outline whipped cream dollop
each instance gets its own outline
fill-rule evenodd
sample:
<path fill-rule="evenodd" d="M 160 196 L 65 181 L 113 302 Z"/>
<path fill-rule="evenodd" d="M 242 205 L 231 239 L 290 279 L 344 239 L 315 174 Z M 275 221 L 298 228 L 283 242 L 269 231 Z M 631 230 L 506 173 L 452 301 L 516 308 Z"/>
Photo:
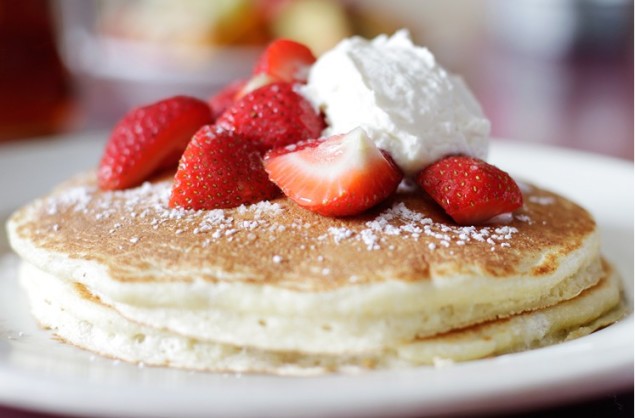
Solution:
<path fill-rule="evenodd" d="M 460 153 L 484 159 L 487 155 L 490 131 L 490 122 L 483 114 L 480 106 L 460 77 L 451 74 L 438 65 L 433 55 L 425 48 L 414 45 L 407 31 L 402 30 L 389 37 L 382 35 L 370 41 L 359 37 L 344 39 L 336 47 L 322 55 L 311 68 L 306 86 L 300 91 L 317 108 L 324 111 L 329 127 L 322 133 L 326 136 L 348 132 L 360 126 L 378 146 L 388 152 L 406 175 L 413 175 L 431 163 L 447 155 Z"/>

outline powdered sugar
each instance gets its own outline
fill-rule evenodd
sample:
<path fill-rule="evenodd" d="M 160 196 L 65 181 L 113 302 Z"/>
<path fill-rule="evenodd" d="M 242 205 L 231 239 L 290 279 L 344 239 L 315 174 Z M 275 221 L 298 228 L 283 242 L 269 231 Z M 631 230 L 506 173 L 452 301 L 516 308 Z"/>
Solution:
<path fill-rule="evenodd" d="M 541 205 L 551 205 L 555 203 L 555 198 L 551 196 L 529 196 L 528 200 L 533 203 Z"/>
<path fill-rule="evenodd" d="M 128 225 L 148 224 L 154 231 L 167 226 L 172 228 L 175 236 L 191 233 L 204 236 L 206 245 L 213 240 L 223 239 L 231 240 L 233 235 L 241 231 L 252 231 L 258 228 L 272 228 L 276 231 L 284 230 L 284 226 L 278 224 L 273 220 L 284 211 L 279 203 L 265 201 L 250 205 L 243 205 L 235 209 L 238 213 L 252 218 L 237 221 L 225 210 L 221 209 L 198 211 L 169 207 L 168 203 L 171 191 L 171 183 L 165 182 L 151 183 L 147 182 L 138 187 L 120 191 L 100 192 L 94 187 L 87 186 L 73 187 L 44 200 L 45 213 L 52 216 L 64 211 L 75 213 L 81 213 L 97 222 L 106 223 L 108 234 L 124 234 Z M 137 244 L 142 238 L 133 234 L 125 238 L 131 244 Z M 61 227 L 57 224 L 53 231 L 59 231 Z"/>
<path fill-rule="evenodd" d="M 47 199 L 46 212 L 49 215 L 55 215 L 58 211 L 60 207 L 72 207 L 74 212 L 86 212 L 88 203 L 89 203 L 92 192 L 94 192 L 94 188 L 80 187 L 75 187 L 68 189 L 64 194 L 58 195 L 58 199 Z"/>
<path fill-rule="evenodd" d="M 336 243 L 339 243 L 344 240 L 352 236 L 354 232 L 344 227 L 330 227 L 328 230 L 329 234 L 332 236 Z"/>
<path fill-rule="evenodd" d="M 434 222 L 421 213 L 410 209 L 401 201 L 380 214 L 373 220 L 365 223 L 366 228 L 358 232 L 345 228 L 330 228 L 329 232 L 333 239 L 338 244 L 346 239 L 353 239 L 361 241 L 368 250 L 378 250 L 382 248 L 381 244 L 387 236 L 400 236 L 407 239 L 419 240 L 423 236 L 433 238 L 436 242 L 428 242 L 428 248 L 431 252 L 440 247 L 448 248 L 454 245 L 459 246 L 464 246 L 472 241 L 485 242 L 493 248 L 497 246 L 509 247 L 514 234 L 518 232 L 517 228 L 508 225 L 498 226 L 450 226 Z"/>
<path fill-rule="evenodd" d="M 532 223 L 532 221 L 530 217 L 524 214 L 517 214 L 519 215 L 515 215 L 514 218 L 515 219 L 522 222 L 528 223 Z"/>
<path fill-rule="evenodd" d="M 500 217 L 501 222 L 480 226 L 458 226 L 435 222 L 424 214 L 409 208 L 402 202 L 397 203 L 382 212 L 374 218 L 361 224 L 357 222 L 349 223 L 342 221 L 339 225 L 328 227 L 325 232 L 315 238 L 314 223 L 300 219 L 278 219 L 286 210 L 284 206 L 276 202 L 265 201 L 250 205 L 243 205 L 231 210 L 218 209 L 203 211 L 185 210 L 168 206 L 172 183 L 166 182 L 145 183 L 139 187 L 122 191 L 100 192 L 91 187 L 77 187 L 69 189 L 45 200 L 44 212 L 52 215 L 61 210 L 80 212 L 97 222 L 105 223 L 108 232 L 122 237 L 131 245 L 139 244 L 143 239 L 143 235 L 139 235 L 139 225 L 146 224 L 153 230 L 167 228 L 177 237 L 188 235 L 197 235 L 201 237 L 201 247 L 208 247 L 213 241 L 224 240 L 231 242 L 237 234 L 244 233 L 248 243 L 264 237 L 256 231 L 266 232 L 272 241 L 280 234 L 295 233 L 305 240 L 304 248 L 314 252 L 323 243 L 332 242 L 339 246 L 345 243 L 359 243 L 361 249 L 374 251 L 386 248 L 392 251 L 396 247 L 387 241 L 393 237 L 417 241 L 425 238 L 426 248 L 431 251 L 464 247 L 472 242 L 488 244 L 492 249 L 512 247 L 513 237 L 519 230 L 510 224 L 516 220 L 530 223 L 531 219 L 526 215 Z M 279 255 L 273 257 L 272 262 L 278 264 L 283 260 Z M 59 231 L 61 227 L 57 224 L 53 231 Z"/>

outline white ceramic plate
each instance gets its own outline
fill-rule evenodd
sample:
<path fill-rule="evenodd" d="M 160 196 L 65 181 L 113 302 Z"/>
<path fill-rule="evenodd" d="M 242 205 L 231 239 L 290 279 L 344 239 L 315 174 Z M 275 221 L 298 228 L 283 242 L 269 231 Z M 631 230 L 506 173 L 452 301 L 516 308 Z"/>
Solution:
<path fill-rule="evenodd" d="M 166 417 L 365 416 L 423 416 L 512 411 L 598 396 L 630 387 L 633 381 L 633 316 L 587 337 L 559 345 L 527 352 L 439 368 L 422 368 L 397 372 L 373 372 L 357 376 L 330 376 L 314 378 L 291 378 L 206 374 L 156 368 L 143 368 L 101 358 L 57 342 L 33 323 L 15 279 L 16 257 L 5 255 L 0 264 L 0 404 L 15 406 L 62 414 L 143 417 Z M 630 300 L 633 294 L 633 165 L 627 162 L 581 153 L 507 141 L 494 143 L 491 161 L 517 176 L 559 192 L 583 204 L 596 216 L 602 232 L 604 252 L 623 275 Z M 0 214 L 8 214 L 10 210 L 45 191 L 52 185 L 76 171 L 96 164 L 105 135 L 85 136 L 0 147 Z"/>

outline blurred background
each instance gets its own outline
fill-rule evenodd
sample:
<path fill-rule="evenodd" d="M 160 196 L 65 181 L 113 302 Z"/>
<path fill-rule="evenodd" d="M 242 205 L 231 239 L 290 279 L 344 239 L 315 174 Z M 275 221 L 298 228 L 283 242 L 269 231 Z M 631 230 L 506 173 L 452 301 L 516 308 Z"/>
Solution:
<path fill-rule="evenodd" d="M 109 129 L 129 108 L 179 93 L 208 98 L 230 80 L 246 76 L 260 50 L 274 37 L 289 37 L 308 44 L 317 55 L 353 33 L 368 37 L 405 27 L 410 30 L 416 42 L 429 48 L 444 67 L 465 77 L 491 121 L 494 136 L 582 149 L 633 160 L 633 1 L 623 0 L 432 0 L 421 1 L 401 0 L 125 0 L 0 0 L 0 142 L 22 141 L 27 138 Z"/>

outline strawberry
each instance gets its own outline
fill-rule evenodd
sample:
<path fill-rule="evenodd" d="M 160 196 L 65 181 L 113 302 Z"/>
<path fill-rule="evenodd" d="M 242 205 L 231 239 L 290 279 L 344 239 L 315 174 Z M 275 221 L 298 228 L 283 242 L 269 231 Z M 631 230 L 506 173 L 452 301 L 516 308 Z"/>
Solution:
<path fill-rule="evenodd" d="M 212 113 L 212 119 L 215 120 L 223 114 L 234 102 L 238 97 L 241 91 L 247 83 L 247 80 L 236 80 L 223 88 L 209 99 L 208 103 Z"/>
<path fill-rule="evenodd" d="M 255 144 L 232 132 L 209 125 L 200 129 L 193 137 L 182 157 L 174 181 L 168 206 L 198 210 L 235 207 L 240 205 L 253 203 L 272 198 L 279 194 L 278 188 L 270 182 L 263 167 L 260 152 Z"/>
<path fill-rule="evenodd" d="M 358 214 L 382 201 L 395 191 L 403 176 L 390 157 L 377 148 L 360 127 L 344 135 L 338 135 L 325 139 L 312 140 L 269 151 L 264 157 L 264 165 L 270 179 L 281 188 L 284 194 L 301 206 L 314 212 L 327 216 L 345 216 Z"/>
<path fill-rule="evenodd" d="M 255 65 L 250 79 L 240 87 L 233 98 L 237 99 L 265 85 L 277 82 L 298 83 L 306 83 L 309 70 L 311 65 L 315 62 L 316 58 L 306 46 L 296 42 L 284 39 L 278 39 L 270 44 L 261 55 Z"/>
<path fill-rule="evenodd" d="M 98 167 L 98 183 L 100 188 L 104 190 L 124 189 L 138 185 L 158 170 L 176 166 L 182 153 L 194 133 L 202 126 L 211 122 L 211 114 L 207 103 L 191 97 L 175 96 L 150 105 L 134 109 L 115 125 Z"/>
<path fill-rule="evenodd" d="M 508 174 L 494 166 L 476 158 L 458 155 L 444 158 L 430 165 L 420 172 L 417 177 L 417 182 L 458 224 L 474 224 L 483 222 L 497 215 L 515 210 L 523 204 L 522 194 L 518 186 Z"/>
<path fill-rule="evenodd" d="M 279 81 L 292 82 L 306 82 L 310 66 L 317 60 L 309 48 L 300 43 L 286 39 L 278 39 L 270 43 L 256 63 L 253 70 L 253 75 L 264 73 Z"/>
<path fill-rule="evenodd" d="M 268 84 L 280 81 L 265 73 L 262 73 L 253 75 L 248 81 L 247 81 L 236 95 L 235 98 L 236 100 L 255 90 Z"/>
<path fill-rule="evenodd" d="M 217 120 L 216 124 L 224 129 L 231 130 L 251 141 L 255 142 L 263 152 L 275 147 L 281 147 L 311 138 L 319 137 L 325 126 L 322 116 L 314 110 L 311 104 L 293 90 L 293 85 L 281 82 L 276 82 L 260 88 L 246 95 L 236 102 Z"/>

